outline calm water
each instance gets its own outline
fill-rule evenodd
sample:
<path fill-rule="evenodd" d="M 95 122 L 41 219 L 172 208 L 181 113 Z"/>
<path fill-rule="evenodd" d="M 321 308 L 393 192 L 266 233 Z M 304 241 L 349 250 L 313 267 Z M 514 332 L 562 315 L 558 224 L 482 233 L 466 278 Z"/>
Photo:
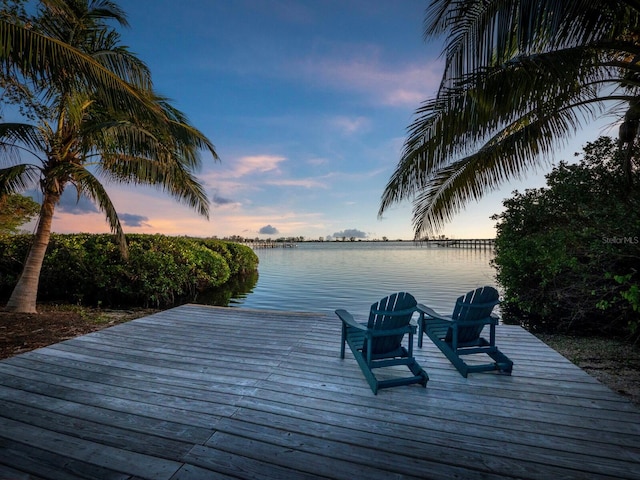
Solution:
<path fill-rule="evenodd" d="M 356 314 L 368 312 L 370 305 L 385 296 L 398 291 L 407 291 L 414 295 L 419 302 L 424 303 L 444 313 L 449 313 L 457 297 L 478 286 L 487 285 L 496 286 L 494 269 L 489 265 L 493 255 L 491 250 L 481 250 L 419 246 L 409 242 L 325 242 L 321 243 L 301 243 L 295 248 L 256 249 L 260 260 L 258 280 L 250 293 L 237 295 L 230 300 L 230 305 L 251 308 L 315 312 L 332 312 L 337 308 L 344 308 Z"/>

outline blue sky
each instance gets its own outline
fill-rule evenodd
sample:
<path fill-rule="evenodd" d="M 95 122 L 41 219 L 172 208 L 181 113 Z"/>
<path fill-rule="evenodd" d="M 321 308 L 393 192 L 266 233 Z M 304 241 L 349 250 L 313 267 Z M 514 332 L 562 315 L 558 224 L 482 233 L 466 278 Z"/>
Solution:
<path fill-rule="evenodd" d="M 223 237 L 233 235 L 255 238 L 302 236 L 308 239 L 348 236 L 371 239 L 412 239 L 411 204 L 405 203 L 389 209 L 382 220 L 377 215 L 381 194 L 397 163 L 407 129 L 420 102 L 433 95 L 442 76 L 441 43 L 424 43 L 422 28 L 426 0 L 181 0 L 120 0 L 120 4 L 126 12 L 131 28 L 122 31 L 124 43 L 150 66 L 158 93 L 166 96 L 215 144 L 221 163 L 203 155 L 203 169 L 197 174 L 212 201 L 209 221 L 154 189 L 113 185 L 107 186 L 127 233 L 152 233 Z M 542 185 L 547 167 L 488 195 L 482 202 L 471 204 L 440 232 L 453 238 L 485 238 L 494 236 L 494 223 L 489 216 L 502 210 L 502 202 L 513 190 Z M 79 202 L 70 194 L 60 206 L 52 228 L 58 232 L 108 232 L 104 217 L 88 202 Z M 558 153 L 558 159 L 568 159 L 586 142 L 604 133 L 594 126 Z"/>

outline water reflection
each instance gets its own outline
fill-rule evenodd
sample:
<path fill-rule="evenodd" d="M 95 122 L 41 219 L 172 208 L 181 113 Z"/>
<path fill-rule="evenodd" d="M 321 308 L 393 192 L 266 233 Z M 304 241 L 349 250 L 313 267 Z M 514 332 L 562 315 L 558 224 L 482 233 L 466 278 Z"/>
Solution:
<path fill-rule="evenodd" d="M 232 306 L 243 301 L 248 295 L 252 293 L 254 288 L 258 282 L 259 276 L 259 272 L 252 272 L 242 275 L 238 275 L 231 277 L 227 283 L 222 286 L 212 290 L 205 292 L 198 293 L 196 297 L 193 299 L 193 303 L 217 306 Z"/>
<path fill-rule="evenodd" d="M 255 250 L 260 259 L 259 276 L 253 279 L 255 283 L 236 284 L 224 293 L 218 292 L 210 298 L 198 297 L 198 302 L 219 305 L 237 306 L 266 309 L 320 312 L 333 312 L 337 307 L 356 312 L 366 312 L 371 304 L 390 293 L 404 290 L 412 293 L 418 300 L 444 313 L 449 311 L 458 296 L 478 286 L 485 285 L 496 286 L 494 269 L 489 265 L 493 255 L 492 250 L 419 246 L 409 242 L 326 242 L 322 243 L 300 243 L 297 248 Z"/>

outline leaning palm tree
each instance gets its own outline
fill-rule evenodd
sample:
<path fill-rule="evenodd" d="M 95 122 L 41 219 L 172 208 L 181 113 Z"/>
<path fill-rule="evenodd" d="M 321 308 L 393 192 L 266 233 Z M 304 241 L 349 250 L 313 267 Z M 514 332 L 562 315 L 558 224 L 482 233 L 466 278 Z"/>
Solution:
<path fill-rule="evenodd" d="M 199 151 L 208 150 L 217 159 L 216 151 L 210 141 L 187 121 L 183 114 L 153 92 L 150 74 L 143 63 L 119 44 L 119 35 L 105 23 L 110 19 L 126 26 L 124 13 L 110 0 L 45 0 L 40 15 L 32 26 L 39 36 L 65 45 L 67 53 L 79 52 L 80 64 L 85 56 L 95 63 L 89 70 L 89 77 L 103 69 L 109 92 L 102 91 L 99 83 L 81 84 L 76 71 L 63 67 L 53 75 L 26 74 L 19 78 L 30 83 L 12 82 L 21 87 L 22 96 L 32 107 L 30 113 L 37 123 L 0 123 L 0 193 L 20 191 L 37 184 L 42 194 L 42 205 L 33 243 L 18 282 L 6 306 L 9 311 L 35 312 L 40 271 L 49 240 L 55 208 L 65 189 L 71 185 L 78 193 L 92 199 L 105 215 L 125 255 L 126 241 L 117 213 L 100 179 L 125 183 L 156 185 L 207 217 L 208 205 L 206 194 L 193 174 L 200 165 Z M 50 69 L 58 65 L 53 61 L 47 60 Z"/>
<path fill-rule="evenodd" d="M 627 148 L 627 168 L 630 173 L 634 165 L 640 113 L 640 2 L 635 0 L 432 0 L 425 16 L 425 38 L 446 34 L 444 75 L 436 96 L 422 103 L 410 128 L 401 158 L 383 193 L 379 213 L 381 217 L 390 205 L 405 200 L 413 200 L 413 225 L 416 238 L 435 233 L 470 201 L 477 200 L 507 180 L 520 177 L 530 168 L 547 158 L 582 126 L 607 112 L 613 115 L 612 123 L 621 122 L 620 141 Z"/>

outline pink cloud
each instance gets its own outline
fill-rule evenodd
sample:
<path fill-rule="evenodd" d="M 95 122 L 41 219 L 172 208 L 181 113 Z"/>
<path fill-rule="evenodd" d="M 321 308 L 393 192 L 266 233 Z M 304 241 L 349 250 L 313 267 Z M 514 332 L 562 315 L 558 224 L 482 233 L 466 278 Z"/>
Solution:
<path fill-rule="evenodd" d="M 411 107 L 417 107 L 420 102 L 435 94 L 441 80 L 442 72 L 442 65 L 438 62 L 389 66 L 383 65 L 375 59 L 344 59 L 338 60 L 326 58 L 308 60 L 299 67 L 305 76 L 310 78 L 314 82 L 345 90 L 362 92 L 366 94 L 388 106 Z"/>
<path fill-rule="evenodd" d="M 231 169 L 229 170 L 222 169 L 218 172 L 218 176 L 230 178 L 235 178 L 247 176 L 253 174 L 260 174 L 268 172 L 279 172 L 279 164 L 286 161 L 286 157 L 275 155 L 264 155 L 244 156 L 230 162 Z"/>

